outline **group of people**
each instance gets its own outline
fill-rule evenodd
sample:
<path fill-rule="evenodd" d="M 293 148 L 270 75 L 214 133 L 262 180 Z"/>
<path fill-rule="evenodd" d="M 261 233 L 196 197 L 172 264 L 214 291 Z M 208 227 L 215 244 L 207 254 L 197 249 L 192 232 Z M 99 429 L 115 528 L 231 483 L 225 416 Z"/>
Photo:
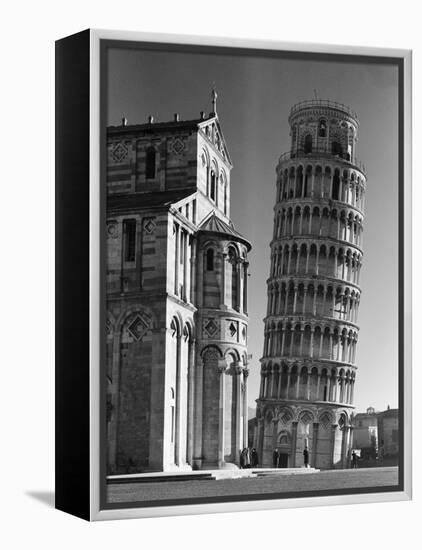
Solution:
<path fill-rule="evenodd" d="M 255 448 L 244 448 L 240 453 L 240 468 L 250 468 L 257 467 L 258 465 L 258 454 Z"/>

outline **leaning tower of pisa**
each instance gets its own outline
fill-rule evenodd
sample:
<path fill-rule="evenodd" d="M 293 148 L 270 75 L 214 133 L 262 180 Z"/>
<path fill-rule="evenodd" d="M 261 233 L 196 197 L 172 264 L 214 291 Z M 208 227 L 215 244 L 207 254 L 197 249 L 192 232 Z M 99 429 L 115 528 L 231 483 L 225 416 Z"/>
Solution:
<path fill-rule="evenodd" d="M 290 151 L 281 155 L 277 167 L 277 192 L 274 213 L 274 230 L 271 244 L 271 264 L 268 282 L 268 304 L 265 322 L 264 352 L 261 361 L 261 381 L 257 407 L 257 447 L 263 466 L 273 466 L 273 450 L 278 449 L 280 467 L 297 467 L 303 465 L 303 448 L 308 447 L 311 466 L 319 468 L 339 468 L 348 466 L 351 441 L 351 420 L 356 372 L 355 356 L 359 329 L 357 322 L 361 291 L 358 280 L 362 263 L 362 238 L 366 180 L 364 168 L 356 160 L 358 121 L 355 113 L 348 106 L 325 100 L 314 99 L 293 105 L 289 117 L 291 144 Z"/>

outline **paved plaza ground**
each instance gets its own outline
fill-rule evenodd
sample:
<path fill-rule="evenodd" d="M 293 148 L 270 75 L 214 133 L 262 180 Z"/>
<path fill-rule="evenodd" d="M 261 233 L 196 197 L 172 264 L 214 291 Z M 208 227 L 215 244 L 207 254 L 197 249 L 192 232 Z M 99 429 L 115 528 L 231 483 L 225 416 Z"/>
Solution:
<path fill-rule="evenodd" d="M 108 499 L 110 503 L 146 501 L 152 501 L 164 499 L 185 499 L 202 497 L 222 497 L 255 494 L 288 493 L 295 492 L 332 490 L 358 488 L 393 486 L 398 485 L 398 467 L 383 467 L 381 468 L 373 468 L 338 470 L 333 470 L 300 474 L 290 474 L 286 473 L 260 478 L 254 478 L 211 480 L 167 481 L 147 483 L 131 483 L 117 484 L 108 486 Z"/>

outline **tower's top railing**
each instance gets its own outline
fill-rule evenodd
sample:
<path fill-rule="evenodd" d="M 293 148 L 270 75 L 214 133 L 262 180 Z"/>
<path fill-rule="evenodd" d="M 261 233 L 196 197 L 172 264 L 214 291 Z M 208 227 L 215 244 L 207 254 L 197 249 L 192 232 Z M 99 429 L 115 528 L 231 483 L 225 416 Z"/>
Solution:
<path fill-rule="evenodd" d="M 354 118 L 358 123 L 358 118 L 356 112 L 346 105 L 335 101 L 320 99 L 314 99 L 310 100 L 305 100 L 297 103 L 292 106 L 289 117 L 290 117 L 299 111 L 303 109 L 310 108 L 316 108 L 325 107 L 338 110 L 343 112 Z"/>

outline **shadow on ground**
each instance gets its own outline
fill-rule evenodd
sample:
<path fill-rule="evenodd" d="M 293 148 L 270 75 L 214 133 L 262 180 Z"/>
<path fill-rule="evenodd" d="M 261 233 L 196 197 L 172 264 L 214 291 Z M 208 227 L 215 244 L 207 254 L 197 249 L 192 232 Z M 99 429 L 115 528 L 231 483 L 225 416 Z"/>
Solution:
<path fill-rule="evenodd" d="M 27 491 L 25 494 L 30 497 L 34 499 L 51 508 L 54 508 L 55 502 L 55 493 L 52 491 Z"/>

